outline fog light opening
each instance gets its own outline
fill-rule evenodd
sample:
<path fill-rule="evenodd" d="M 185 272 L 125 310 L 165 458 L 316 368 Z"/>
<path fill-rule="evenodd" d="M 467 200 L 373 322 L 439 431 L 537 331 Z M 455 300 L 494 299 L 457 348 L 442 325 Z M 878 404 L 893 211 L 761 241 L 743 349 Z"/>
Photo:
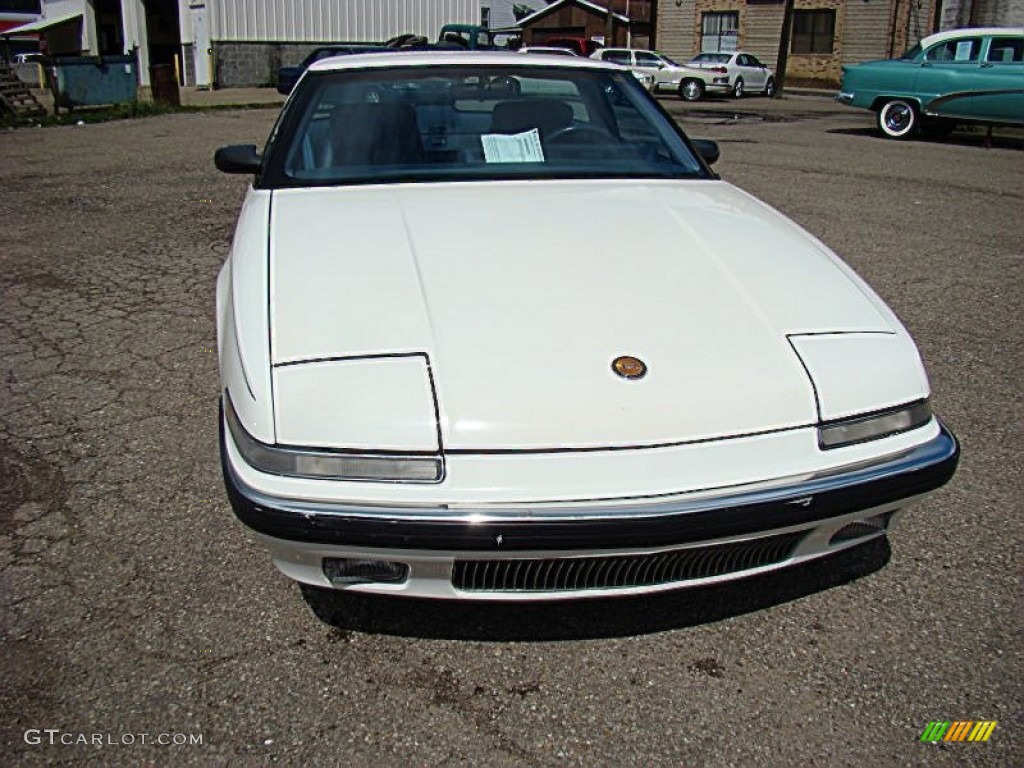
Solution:
<path fill-rule="evenodd" d="M 829 541 L 830 546 L 883 533 L 887 530 L 892 516 L 899 510 L 892 510 L 887 512 L 879 514 L 849 523 L 841 528 L 833 534 Z"/>
<path fill-rule="evenodd" d="M 406 563 L 390 561 L 367 559 L 341 558 L 323 558 L 323 573 L 334 586 L 377 583 L 390 584 L 399 584 L 408 581 L 409 567 Z"/>

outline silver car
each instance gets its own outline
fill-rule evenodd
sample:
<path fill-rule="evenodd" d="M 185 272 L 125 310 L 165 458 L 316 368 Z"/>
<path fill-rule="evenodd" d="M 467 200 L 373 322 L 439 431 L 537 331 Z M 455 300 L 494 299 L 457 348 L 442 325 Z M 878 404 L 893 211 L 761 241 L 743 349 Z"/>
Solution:
<path fill-rule="evenodd" d="M 728 79 L 708 70 L 681 65 L 661 53 L 642 49 L 620 48 L 604 48 L 592 54 L 591 58 L 618 64 L 653 78 L 653 85 L 650 89 L 654 94 L 671 92 L 676 93 L 683 99 L 689 101 L 700 100 L 707 92 L 729 93 Z"/>
<path fill-rule="evenodd" d="M 724 80 L 733 97 L 740 98 L 746 93 L 757 92 L 770 98 L 775 94 L 775 80 L 773 71 L 751 54 L 744 52 L 704 52 L 689 61 L 687 65 L 714 73 L 720 80 L 724 75 Z"/>

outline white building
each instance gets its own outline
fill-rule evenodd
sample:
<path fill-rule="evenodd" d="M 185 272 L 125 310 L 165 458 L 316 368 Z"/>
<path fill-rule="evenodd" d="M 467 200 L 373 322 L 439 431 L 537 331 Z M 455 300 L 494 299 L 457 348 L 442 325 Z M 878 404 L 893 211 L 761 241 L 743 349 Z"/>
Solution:
<path fill-rule="evenodd" d="M 270 85 L 278 67 L 298 62 L 315 44 L 349 42 L 381 42 L 403 33 L 414 33 L 435 39 L 443 23 L 480 23 L 481 0 L 42 0 L 43 34 L 54 54 L 117 55 L 137 50 L 141 85 L 148 86 L 150 65 L 173 64 L 182 84 L 204 86 Z"/>

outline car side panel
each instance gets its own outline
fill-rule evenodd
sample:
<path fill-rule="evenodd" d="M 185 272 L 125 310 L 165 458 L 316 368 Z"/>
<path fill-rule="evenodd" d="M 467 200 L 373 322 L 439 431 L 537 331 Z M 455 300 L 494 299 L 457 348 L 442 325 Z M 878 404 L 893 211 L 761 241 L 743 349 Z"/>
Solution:
<path fill-rule="evenodd" d="M 762 67 L 745 64 L 738 66 L 738 73 L 743 78 L 748 91 L 754 91 L 763 89 L 766 80 L 765 71 Z"/>
<path fill-rule="evenodd" d="M 919 95 L 915 88 L 920 66 L 911 62 L 897 61 L 879 61 L 850 66 L 847 70 L 843 80 L 842 90 L 855 94 L 850 105 L 872 110 L 877 100 L 885 98 L 909 98 L 917 102 Z"/>
<path fill-rule="evenodd" d="M 979 66 L 977 62 L 925 62 L 920 67 L 916 82 L 916 89 L 921 104 L 927 112 L 948 117 L 976 117 L 972 97 L 978 86 L 978 78 Z"/>
<path fill-rule="evenodd" d="M 991 62 L 987 61 L 978 68 L 976 85 L 977 91 L 972 100 L 971 111 L 977 118 L 1024 124 L 1024 61 L 1014 62 Z"/>

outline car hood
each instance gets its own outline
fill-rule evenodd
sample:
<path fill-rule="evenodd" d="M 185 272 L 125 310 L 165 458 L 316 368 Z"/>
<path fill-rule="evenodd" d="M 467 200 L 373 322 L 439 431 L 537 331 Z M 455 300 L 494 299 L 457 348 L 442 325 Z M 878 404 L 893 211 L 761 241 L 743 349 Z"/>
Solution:
<path fill-rule="evenodd" d="M 445 450 L 548 449 L 648 446 L 778 430 L 816 422 L 814 388 L 786 336 L 797 332 L 894 331 L 894 319 L 848 268 L 789 220 L 743 192 L 719 180 L 686 181 L 547 181 L 423 184 L 284 190 L 273 193 L 270 241 L 271 363 L 280 367 L 343 358 L 426 353 Z M 630 381 L 615 374 L 612 361 L 625 354 L 639 358 L 648 366 L 645 377 Z"/>

